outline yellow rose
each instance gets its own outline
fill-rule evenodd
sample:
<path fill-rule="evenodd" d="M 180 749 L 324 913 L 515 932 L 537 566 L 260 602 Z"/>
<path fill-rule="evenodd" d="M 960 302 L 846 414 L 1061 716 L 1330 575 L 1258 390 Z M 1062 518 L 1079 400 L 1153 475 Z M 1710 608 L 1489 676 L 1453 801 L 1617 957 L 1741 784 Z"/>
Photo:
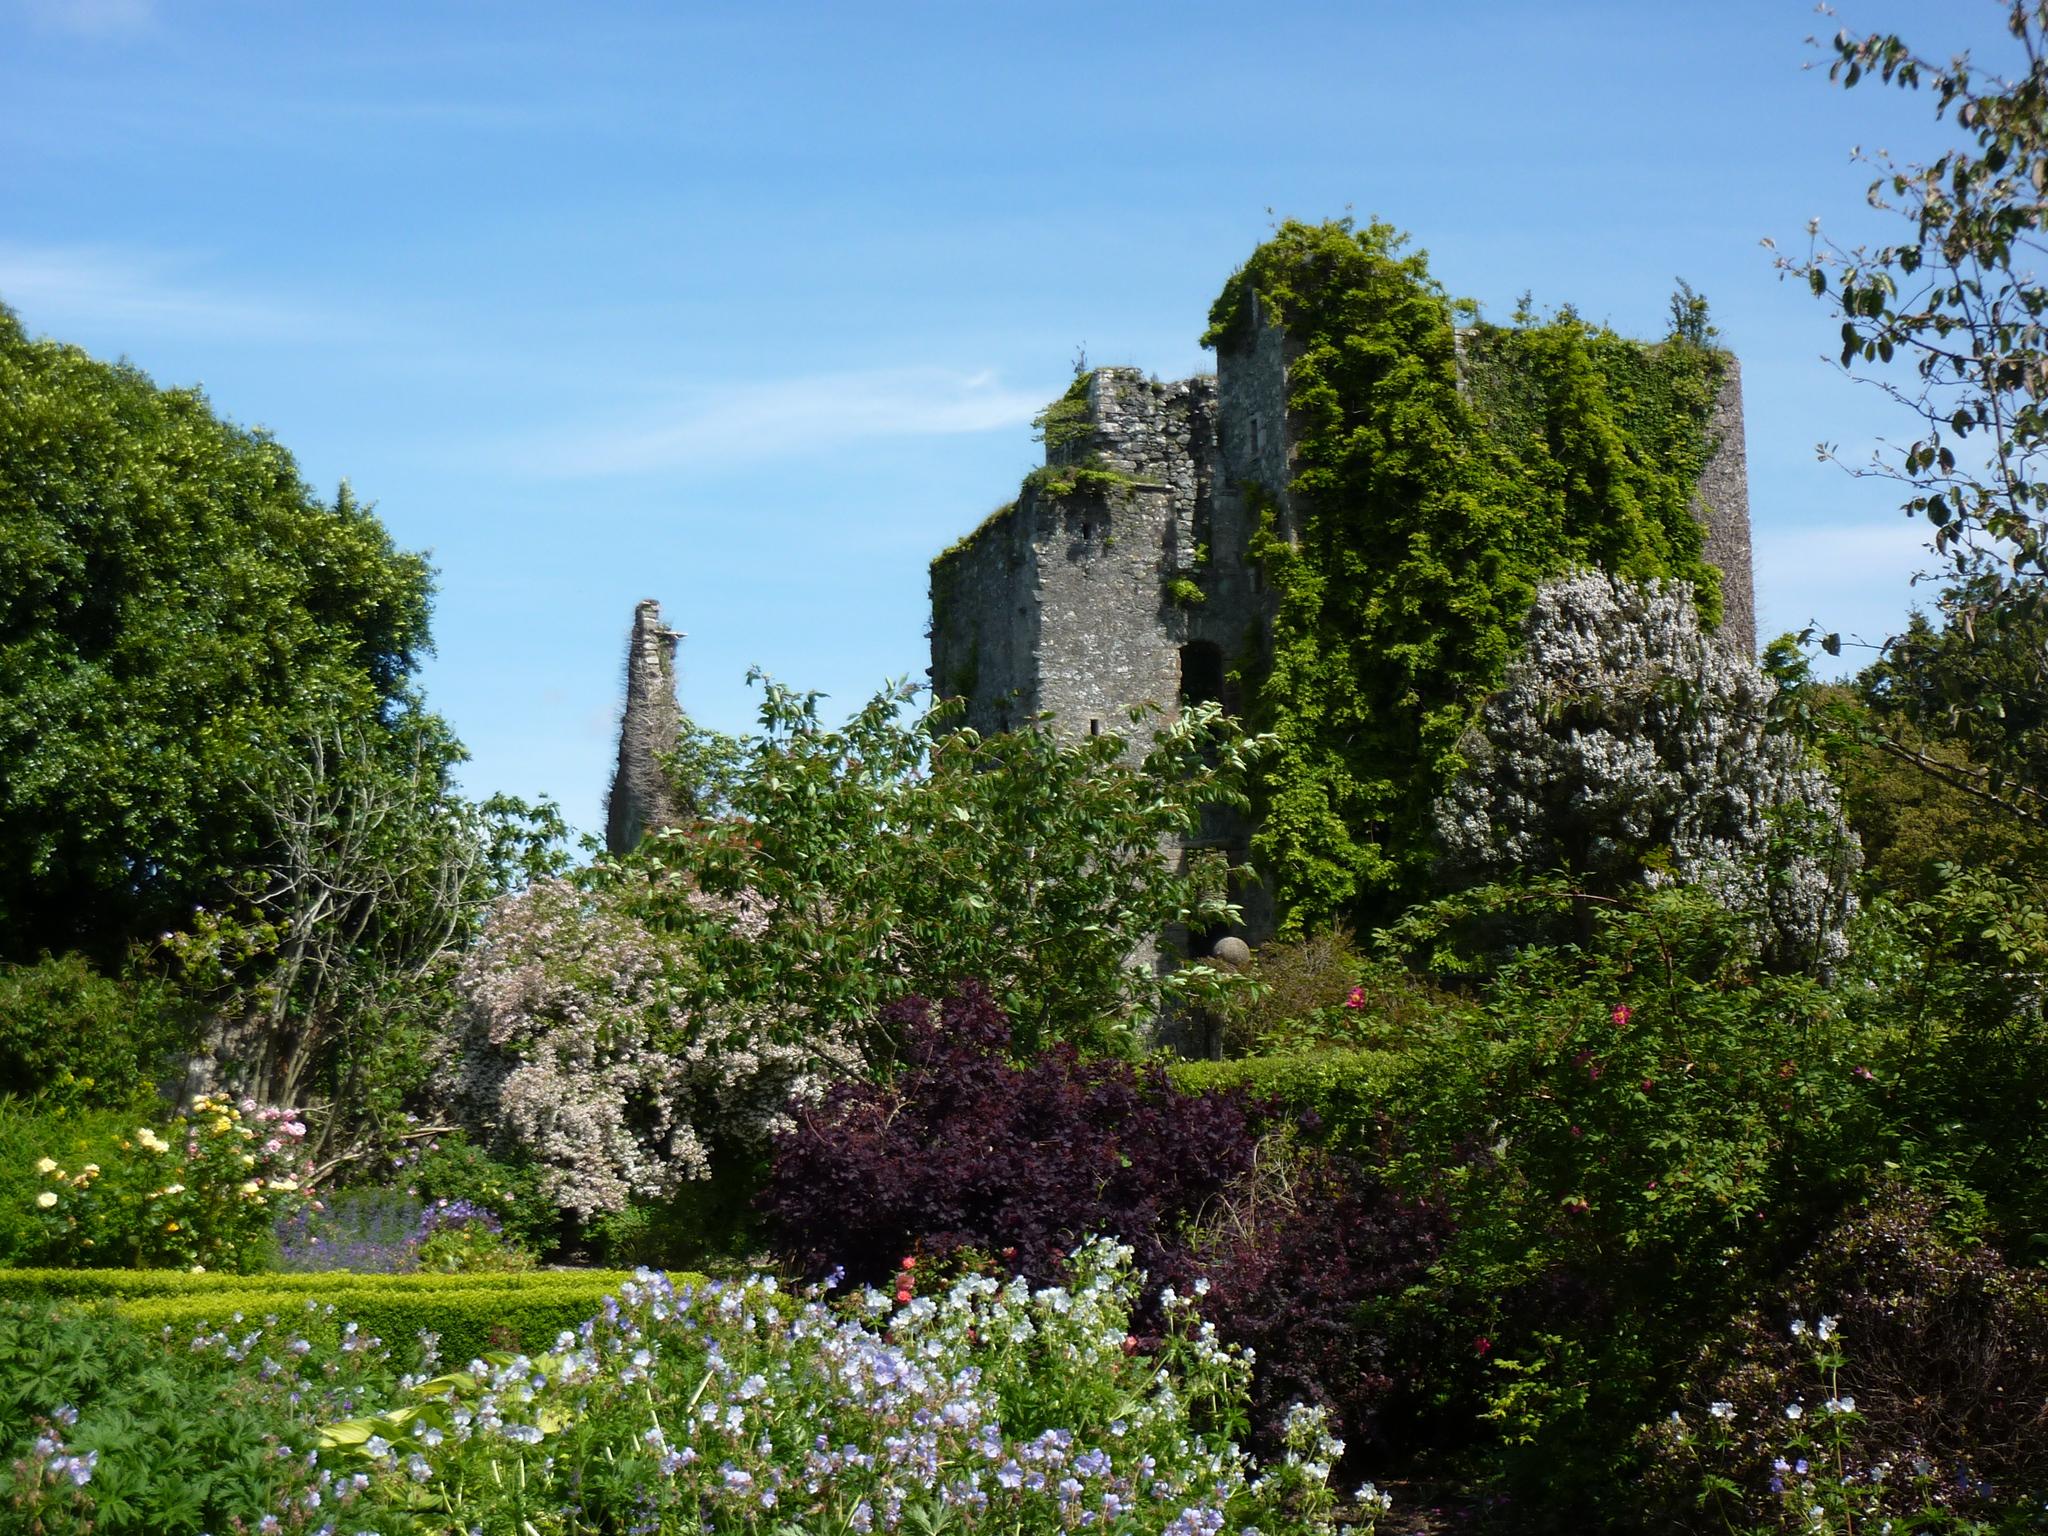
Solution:
<path fill-rule="evenodd" d="M 87 1163 L 82 1170 L 83 1175 L 89 1177 L 98 1175 L 101 1171 L 98 1164 L 93 1163 Z"/>
<path fill-rule="evenodd" d="M 261 1187 L 261 1181 L 251 1180 L 240 1185 L 240 1192 L 245 1196 L 257 1194 Z"/>
<path fill-rule="evenodd" d="M 59 1167 L 54 1160 L 46 1156 L 36 1162 L 35 1169 L 39 1174 L 47 1175 Z"/>
<path fill-rule="evenodd" d="M 174 1222 L 166 1223 L 166 1232 L 177 1232 L 180 1228 L 178 1223 Z"/>
<path fill-rule="evenodd" d="M 288 1191 L 294 1191 L 298 1187 L 295 1180 L 288 1178 L 274 1179 L 270 1181 L 270 1187 L 275 1190 Z"/>
<path fill-rule="evenodd" d="M 47 1209 L 54 1207 L 58 1202 L 58 1197 L 54 1192 L 44 1191 L 38 1195 L 36 1203 L 40 1208 Z"/>

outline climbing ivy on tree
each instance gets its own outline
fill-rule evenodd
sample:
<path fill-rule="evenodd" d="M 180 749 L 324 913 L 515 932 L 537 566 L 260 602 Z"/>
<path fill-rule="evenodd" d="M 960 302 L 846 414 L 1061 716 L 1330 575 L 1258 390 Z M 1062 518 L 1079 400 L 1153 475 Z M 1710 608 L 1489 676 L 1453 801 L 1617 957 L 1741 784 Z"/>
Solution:
<path fill-rule="evenodd" d="M 1654 346 L 1628 340 L 1564 310 L 1541 322 L 1523 304 L 1510 327 L 1479 324 L 1476 305 L 1452 299 L 1391 225 L 1341 220 L 1312 225 L 1289 221 L 1233 276 L 1212 309 L 1205 345 L 1229 344 L 1251 327 L 1256 306 L 1282 322 L 1300 353 L 1290 368 L 1290 407 L 1297 448 L 1293 529 L 1280 528 L 1267 486 L 1268 508 L 1249 554 L 1263 561 L 1279 603 L 1270 649 L 1251 669 L 1257 723 L 1279 742 L 1262 776 L 1256 850 L 1293 933 L 1346 914 L 1369 921 L 1420 893 L 1432 855 L 1430 803 L 1463 762 L 1457 744 L 1518 644 L 1518 623 L 1544 577 L 1588 565 L 1633 578 L 1677 577 L 1693 584 L 1704 621 L 1719 621 L 1718 574 L 1701 559 L 1703 533 L 1689 503 L 1712 444 L 1706 430 L 1723 365 L 1698 304 L 1675 306 L 1674 335 Z"/>

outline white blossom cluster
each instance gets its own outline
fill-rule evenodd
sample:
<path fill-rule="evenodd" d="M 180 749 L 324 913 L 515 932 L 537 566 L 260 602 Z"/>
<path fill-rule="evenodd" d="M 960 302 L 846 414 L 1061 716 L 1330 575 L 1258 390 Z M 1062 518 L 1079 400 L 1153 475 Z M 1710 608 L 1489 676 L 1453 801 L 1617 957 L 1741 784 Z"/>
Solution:
<path fill-rule="evenodd" d="M 495 1143 L 523 1146 L 543 1168 L 543 1192 L 582 1218 L 623 1209 L 633 1195 L 659 1199 L 710 1173 L 710 1147 L 718 1141 L 752 1145 L 787 1125 L 791 1102 L 818 1100 L 827 1081 L 858 1064 L 853 1049 L 836 1029 L 774 1030 L 767 1018 L 740 1009 L 715 1014 L 688 1006 L 682 986 L 693 964 L 685 942 L 639 924 L 610 897 L 548 879 L 499 902 L 460 976 L 466 1010 L 447 1046 L 441 1085 L 463 1118 Z M 743 928 L 747 913 L 725 914 Z"/>
<path fill-rule="evenodd" d="M 1542 587 L 1524 622 L 1524 647 L 1460 748 L 1469 766 L 1435 807 L 1438 836 L 1451 872 L 1484 878 L 1516 870 L 1568 870 L 1577 878 L 1607 889 L 1674 882 L 1704 886 L 1730 908 L 1757 915 L 1761 949 L 1775 961 L 1825 965 L 1846 954 L 1846 925 L 1855 908 L 1848 880 L 1861 858 L 1832 784 L 1794 737 L 1768 728 L 1776 686 L 1746 656 L 1701 629 L 1688 584 L 1642 584 L 1583 569 Z"/>

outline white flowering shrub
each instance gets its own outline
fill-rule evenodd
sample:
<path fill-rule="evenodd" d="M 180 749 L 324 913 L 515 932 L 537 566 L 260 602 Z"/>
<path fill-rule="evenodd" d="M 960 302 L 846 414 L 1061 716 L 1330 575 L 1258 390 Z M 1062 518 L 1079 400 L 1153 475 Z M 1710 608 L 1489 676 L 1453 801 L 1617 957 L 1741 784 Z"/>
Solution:
<path fill-rule="evenodd" d="M 1191 1297 L 1168 1303 L 1169 1331 L 1157 1354 L 1138 1353 L 1129 1327 L 1140 1284 L 1127 1248 L 1096 1239 L 1074 1252 L 1072 1286 L 1040 1289 L 970 1274 L 943 1296 L 899 1303 L 871 1289 L 831 1306 L 824 1288 L 793 1298 L 767 1278 L 681 1289 L 647 1270 L 550 1354 L 475 1361 L 466 1370 L 408 1384 L 408 1400 L 382 1413 L 328 1426 L 322 1458 L 368 1484 L 335 1527 L 337 1536 L 398 1530 L 406 1511 L 432 1510 L 432 1530 L 556 1530 L 573 1510 L 577 1529 L 673 1533 L 938 1531 L 950 1525 L 1007 1533 L 1095 1529 L 1135 1536 L 1328 1534 L 1336 1504 L 1326 1480 L 1342 1450 L 1316 1409 L 1291 1415 L 1284 1460 L 1260 1469 L 1239 1449 L 1251 1363 L 1197 1318 Z M 1364 1531 L 1385 1503 L 1371 1490 Z"/>
<path fill-rule="evenodd" d="M 1705 886 L 1731 908 L 1757 914 L 1760 945 L 1769 958 L 1787 964 L 1829 964 L 1846 954 L 1846 924 L 1855 907 L 1848 880 L 1860 858 L 1831 783 L 1793 736 L 1770 729 L 1775 685 L 1749 659 L 1702 630 L 1688 585 L 1635 582 L 1581 570 L 1542 587 L 1524 622 L 1524 646 L 1460 747 L 1469 765 L 1436 805 L 1437 831 L 1448 871 L 1471 879 L 1563 869 L 1595 891 L 1674 882 Z"/>
<path fill-rule="evenodd" d="M 618 894 L 586 892 L 553 878 L 498 902 L 460 974 L 464 1013 L 447 1043 L 441 1085 L 460 1115 L 491 1145 L 524 1151 L 543 1169 L 542 1192 L 582 1219 L 624 1209 L 632 1198 L 664 1199 L 690 1180 L 709 1177 L 713 1147 L 755 1148 L 787 1125 L 792 1102 L 816 1102 L 829 1078 L 853 1067 L 858 1058 L 836 1028 L 770 1019 L 737 1007 L 718 1013 L 693 1004 L 695 965 L 687 940 L 651 929 L 623 912 Z M 722 919 L 744 927 L 749 913 L 721 912 Z"/>

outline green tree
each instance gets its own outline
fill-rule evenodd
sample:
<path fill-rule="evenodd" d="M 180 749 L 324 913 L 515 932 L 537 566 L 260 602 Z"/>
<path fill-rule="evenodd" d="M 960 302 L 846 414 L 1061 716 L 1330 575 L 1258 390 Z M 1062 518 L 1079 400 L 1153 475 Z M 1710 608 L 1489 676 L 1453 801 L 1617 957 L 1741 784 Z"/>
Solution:
<path fill-rule="evenodd" d="M 138 937 L 180 924 L 195 903 L 217 901 L 227 874 L 257 861 L 270 834 L 261 787 L 295 756 L 320 720 L 386 721 L 406 712 L 405 685 L 428 641 L 430 573 L 422 557 L 397 550 L 381 523 L 343 487 L 330 505 L 315 498 L 286 451 L 266 435 L 222 421 L 195 390 L 159 388 L 133 366 L 98 362 L 74 347 L 29 338 L 13 313 L 0 306 L 0 959 L 79 949 L 108 963 Z"/>
<path fill-rule="evenodd" d="M 1263 743 L 1248 741 L 1210 705 L 1162 726 L 1141 759 L 1123 736 L 1064 739 L 1042 721 L 996 737 L 956 728 L 945 711 L 904 723 L 910 689 L 885 690 L 837 731 L 822 725 L 815 696 L 767 683 L 761 736 L 738 739 L 690 730 L 674 762 L 701 819 L 651 838 L 640 852 L 599 875 L 621 881 L 648 922 L 697 934 L 707 1002 L 763 1004 L 782 1013 L 792 1030 L 867 1021 L 879 1003 L 913 990 L 936 996 L 966 977 L 983 981 L 1013 1017 L 1022 1049 L 1061 1039 L 1103 1048 L 1121 1043 L 1130 1020 L 1162 1006 L 1173 993 L 1223 982 L 1204 966 L 1174 972 L 1132 959 L 1171 925 L 1213 926 L 1231 919 L 1219 855 L 1187 857 L 1174 845 L 1198 829 L 1203 805 L 1244 803 L 1243 782 Z"/>
<path fill-rule="evenodd" d="M 1780 269 L 1803 279 L 1840 315 L 1841 367 L 1887 393 L 1918 420 L 1918 435 L 1903 448 L 1879 450 L 1857 473 L 1893 478 L 1907 490 L 1907 514 L 1926 517 L 1952 577 L 1939 602 L 1941 625 L 1918 619 L 1863 679 L 1873 746 L 2022 825 L 2048 827 L 2048 440 L 2048 289 L 2040 264 L 2048 252 L 2048 2 L 2009 0 L 2004 20 L 2024 68 L 2010 78 L 1979 68 L 1967 52 L 1941 63 L 1919 55 L 1893 33 L 1837 34 L 1830 77 L 1847 89 L 1869 79 L 1934 93 L 1936 117 L 1952 119 L 1965 142 L 1926 163 L 1901 163 L 1879 153 L 1869 201 L 1904 218 L 1909 232 L 1893 244 L 1846 249 L 1822 240 L 1815 225 L 1805 258 L 1780 257 Z"/>

